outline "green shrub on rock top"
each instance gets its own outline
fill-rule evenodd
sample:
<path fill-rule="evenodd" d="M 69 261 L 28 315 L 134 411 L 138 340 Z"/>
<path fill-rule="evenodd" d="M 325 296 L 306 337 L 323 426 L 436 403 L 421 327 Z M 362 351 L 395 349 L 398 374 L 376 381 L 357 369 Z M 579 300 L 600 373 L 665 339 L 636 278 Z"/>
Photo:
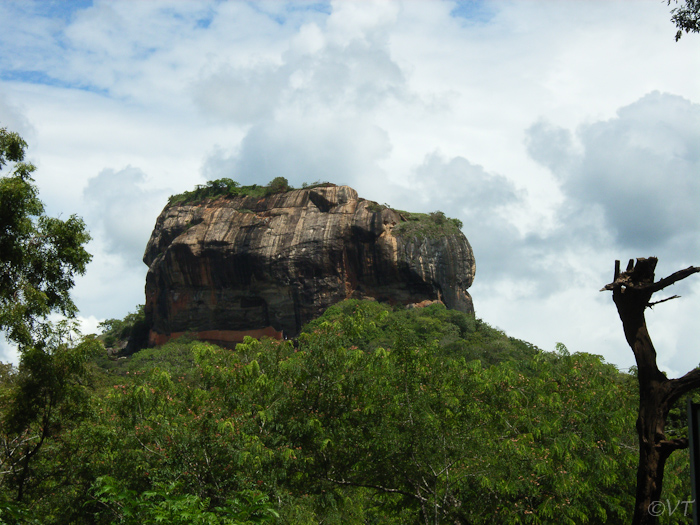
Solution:
<path fill-rule="evenodd" d="M 459 219 L 449 218 L 441 211 L 436 211 L 429 214 L 419 213 L 412 213 L 404 211 L 396 210 L 404 220 L 395 227 L 393 231 L 394 235 L 405 238 L 414 237 L 419 239 L 428 238 L 438 238 L 459 233 L 463 225 Z"/>
<path fill-rule="evenodd" d="M 267 185 L 259 185 L 255 184 L 247 186 L 241 186 L 240 183 L 229 178 L 224 178 L 208 181 L 203 185 L 197 185 L 194 190 L 188 191 L 171 196 L 168 201 L 169 205 L 188 204 L 195 204 L 200 203 L 208 199 L 215 199 L 221 197 L 250 196 L 251 197 L 263 197 L 278 193 L 283 193 L 294 189 L 284 177 L 276 177 Z"/>
<path fill-rule="evenodd" d="M 283 177 L 276 177 L 268 184 L 267 189 L 267 194 L 269 195 L 279 193 L 283 193 L 292 189 L 293 189 L 289 184 L 287 179 Z"/>

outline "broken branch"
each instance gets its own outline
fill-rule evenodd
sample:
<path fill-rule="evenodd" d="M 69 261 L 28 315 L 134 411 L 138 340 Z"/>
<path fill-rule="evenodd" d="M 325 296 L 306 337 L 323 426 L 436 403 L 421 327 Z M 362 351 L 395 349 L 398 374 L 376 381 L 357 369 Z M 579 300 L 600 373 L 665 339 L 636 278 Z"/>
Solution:
<path fill-rule="evenodd" d="M 679 298 L 681 297 L 678 295 L 673 295 L 675 296 L 668 297 L 668 298 L 653 302 L 647 304 L 648 307 L 652 307 L 655 305 L 674 299 Z"/>

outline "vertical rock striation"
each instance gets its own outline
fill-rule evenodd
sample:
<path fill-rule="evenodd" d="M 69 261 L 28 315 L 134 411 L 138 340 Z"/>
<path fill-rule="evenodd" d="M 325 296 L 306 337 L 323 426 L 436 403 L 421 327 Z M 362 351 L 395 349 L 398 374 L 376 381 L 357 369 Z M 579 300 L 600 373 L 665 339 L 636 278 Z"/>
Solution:
<path fill-rule="evenodd" d="M 328 306 L 347 298 L 373 298 L 380 301 L 408 304 L 428 300 L 441 300 L 450 308 L 473 313 L 473 304 L 467 289 L 474 279 L 475 265 L 472 250 L 465 236 L 454 226 L 427 236 L 397 227 L 407 220 L 404 214 L 358 197 L 351 187 L 329 185 L 310 189 L 295 190 L 259 198 L 247 196 L 223 197 L 196 204 L 167 205 L 158 218 L 143 259 L 149 267 L 146 283 L 146 314 L 151 327 L 151 344 L 160 343 L 180 332 L 217 333 L 217 340 L 231 342 L 241 339 L 244 332 L 296 335 L 304 323 L 320 315 Z"/>

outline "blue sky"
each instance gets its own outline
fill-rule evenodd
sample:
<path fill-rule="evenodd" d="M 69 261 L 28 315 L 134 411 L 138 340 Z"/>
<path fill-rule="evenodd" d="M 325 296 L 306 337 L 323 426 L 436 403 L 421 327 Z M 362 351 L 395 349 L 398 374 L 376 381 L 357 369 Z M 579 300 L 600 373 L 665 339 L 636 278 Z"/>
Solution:
<path fill-rule="evenodd" d="M 698 35 L 687 35 L 676 43 L 668 5 L 657 0 L 628 2 L 552 1 L 386 1 L 290 2 L 157 1 L 31 2 L 0 2 L 0 124 L 21 133 L 29 143 L 42 198 L 53 215 L 81 214 L 94 237 L 89 248 L 95 256 L 86 275 L 77 282 L 74 295 L 87 331 L 104 318 L 121 317 L 142 302 L 146 268 L 140 259 L 156 218 L 170 194 L 187 190 L 211 178 L 230 177 L 245 183 L 266 183 L 276 176 L 286 176 L 294 186 L 320 179 L 353 186 L 361 196 L 413 211 L 442 211 L 461 220 L 476 257 L 478 271 L 471 290 L 478 316 L 493 325 L 550 351 L 561 341 L 572 351 L 594 352 L 625 369 L 633 363 L 610 297 L 597 291 L 611 279 L 614 260 L 657 255 L 659 277 L 700 261 L 700 155 L 700 60 Z M 649 323 L 664 367 L 672 374 L 684 372 L 700 361 L 693 333 L 700 310 L 700 279 L 689 279 L 672 292 L 683 296 L 650 311 Z M 0 359 L 14 359 L 11 349 L 1 347 Z"/>
<path fill-rule="evenodd" d="M 450 13 L 451 17 L 461 18 L 470 23 L 488 23 L 495 15 L 498 10 L 497 4 L 493 2 L 487 2 L 483 0 L 463 0 L 454 2 L 454 6 Z"/>

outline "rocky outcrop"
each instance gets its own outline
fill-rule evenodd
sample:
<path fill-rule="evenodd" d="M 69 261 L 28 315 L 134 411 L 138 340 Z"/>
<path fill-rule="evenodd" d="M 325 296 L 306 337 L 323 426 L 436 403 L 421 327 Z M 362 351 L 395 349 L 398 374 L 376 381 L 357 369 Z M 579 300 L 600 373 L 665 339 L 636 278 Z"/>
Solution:
<path fill-rule="evenodd" d="M 310 189 L 295 190 L 259 198 L 247 196 L 223 197 L 196 204 L 167 205 L 158 218 L 143 259 L 149 267 L 146 284 L 146 315 L 151 327 L 151 344 L 160 343 L 180 332 L 217 334 L 215 339 L 234 341 L 246 332 L 297 334 L 304 323 L 319 316 L 328 306 L 347 298 L 373 298 L 380 301 L 408 304 L 429 300 L 441 300 L 450 308 L 473 313 L 472 301 L 467 291 L 473 280 L 475 269 L 473 253 L 465 236 L 455 226 L 424 235 L 414 228 L 401 232 L 407 215 L 360 198 L 351 187 L 329 185 Z"/>

